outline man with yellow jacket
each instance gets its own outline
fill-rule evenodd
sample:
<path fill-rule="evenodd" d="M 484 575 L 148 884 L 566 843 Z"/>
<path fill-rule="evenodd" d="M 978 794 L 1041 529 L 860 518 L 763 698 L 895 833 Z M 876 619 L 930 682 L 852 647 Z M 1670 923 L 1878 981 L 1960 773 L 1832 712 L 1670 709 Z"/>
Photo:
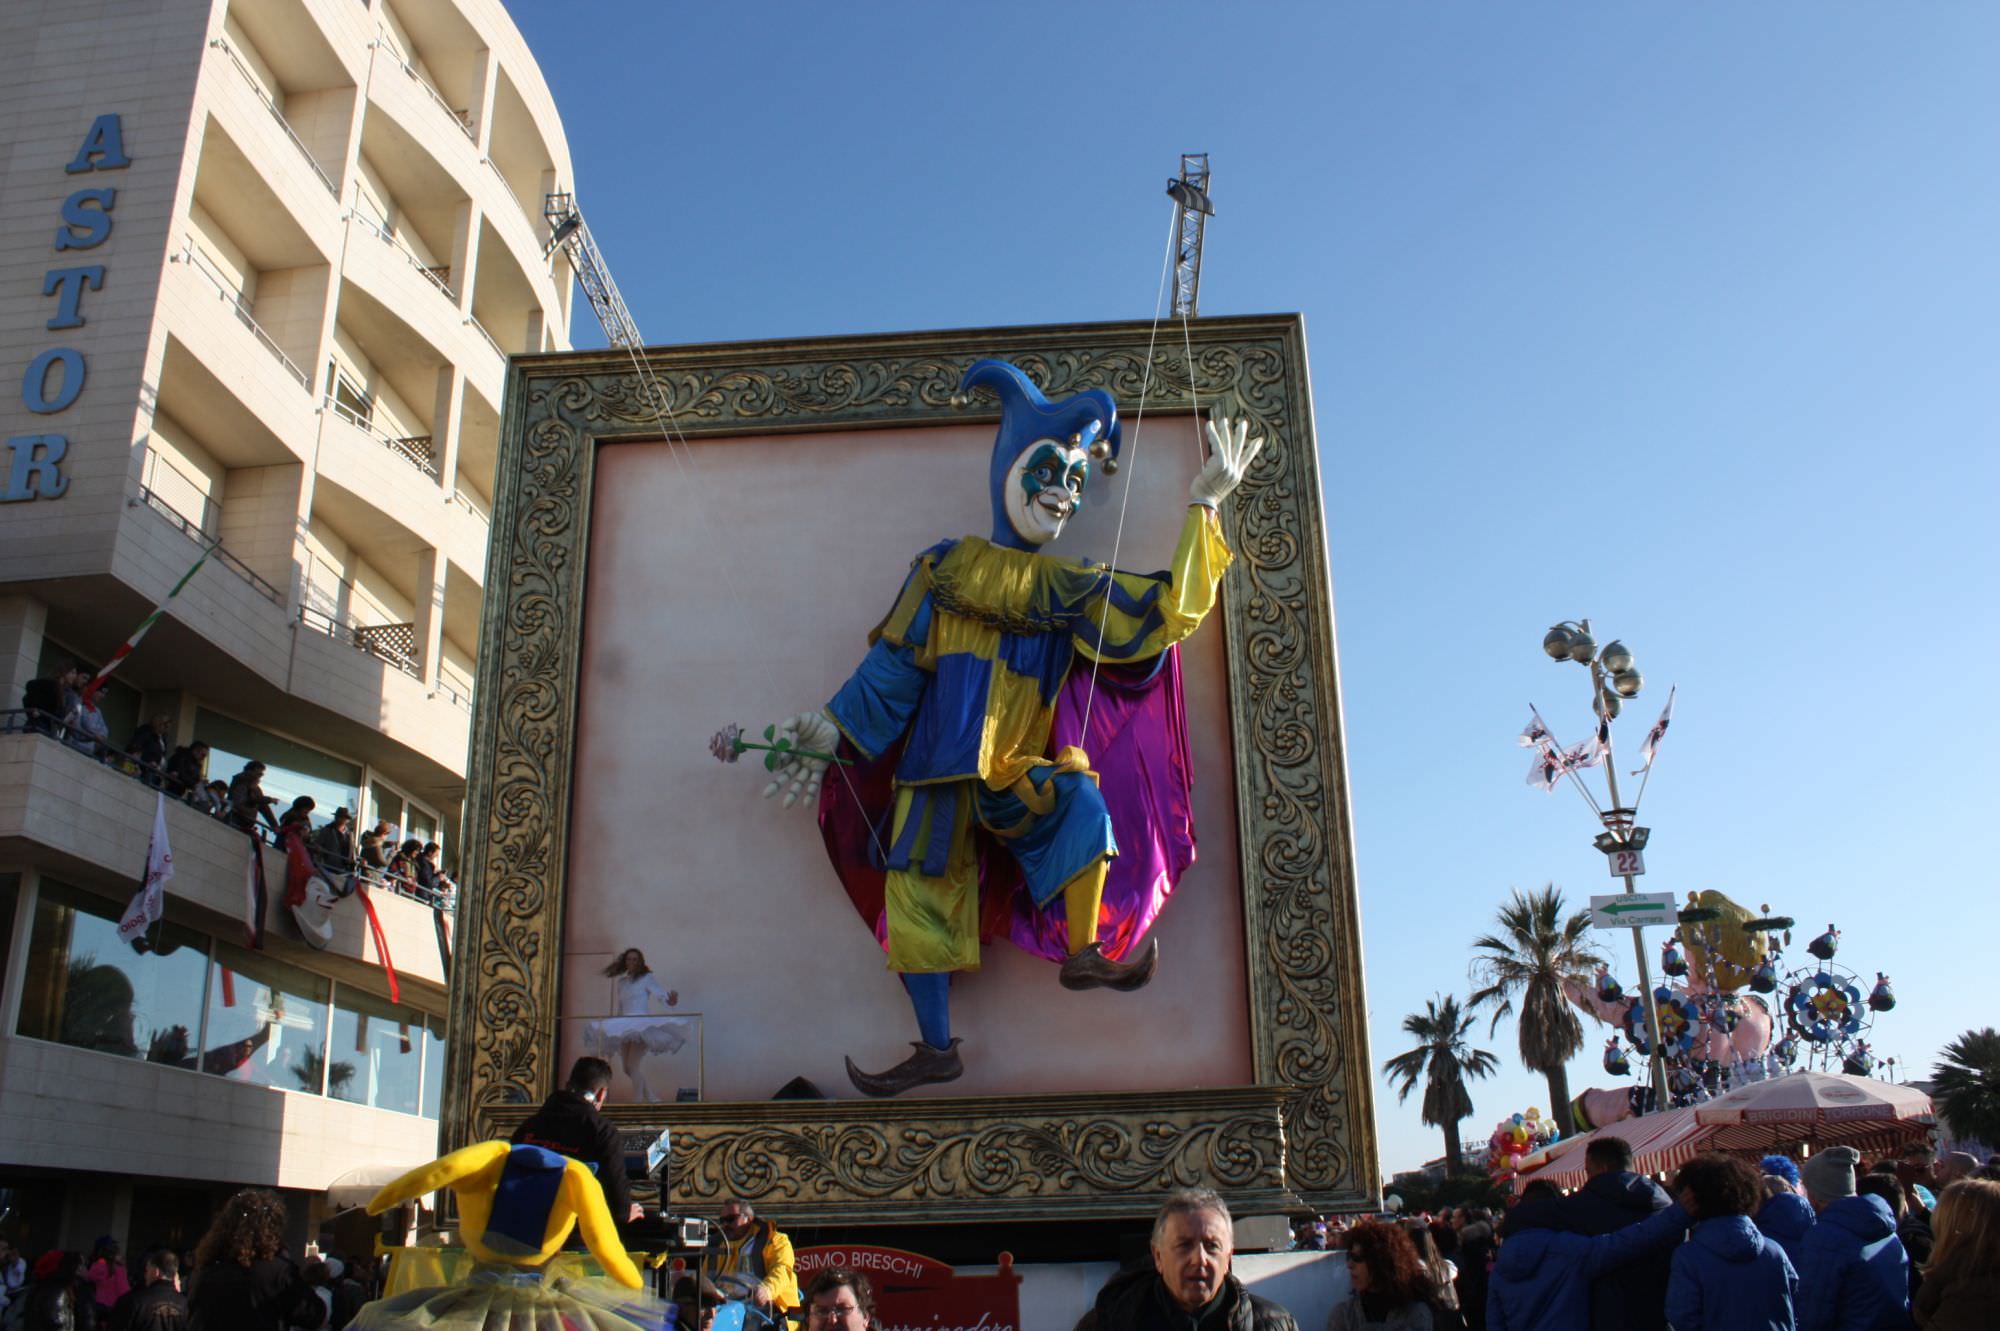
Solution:
<path fill-rule="evenodd" d="M 768 1220 L 759 1220 L 751 1204 L 734 1198 L 724 1201 L 708 1248 L 706 1276 L 727 1297 L 743 1297 L 761 1310 L 788 1313 L 800 1305 L 792 1241 Z"/>

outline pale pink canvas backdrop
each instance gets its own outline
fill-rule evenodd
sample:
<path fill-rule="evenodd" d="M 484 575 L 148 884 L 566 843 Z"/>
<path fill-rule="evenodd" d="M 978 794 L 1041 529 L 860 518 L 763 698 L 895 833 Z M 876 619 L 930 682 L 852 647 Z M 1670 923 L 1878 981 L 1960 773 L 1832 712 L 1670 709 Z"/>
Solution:
<path fill-rule="evenodd" d="M 837 1097 L 851 1096 L 842 1055 L 871 1070 L 898 1062 L 917 1035 L 906 995 L 830 869 L 812 813 L 758 798 L 766 779 L 755 754 L 728 768 L 707 754 L 708 737 L 731 720 L 753 730 L 826 701 L 866 652 L 866 633 L 888 610 L 915 555 L 939 539 L 990 530 L 985 481 L 993 427 L 964 426 L 704 440 L 683 457 L 662 444 L 625 444 L 599 450 L 591 531 L 564 949 L 564 1061 L 580 1052 L 581 1017 L 604 1012 L 610 993 L 600 968 L 626 946 L 641 946 L 660 979 L 705 1016 L 707 1100 L 764 1099 L 797 1074 Z M 1221 614 L 1182 648 L 1200 851 L 1155 928 L 1163 956 L 1155 982 L 1135 994 L 1063 991 L 1053 964 L 997 942 L 986 949 L 983 969 L 953 982 L 953 1032 L 964 1040 L 965 1077 L 915 1094 L 957 1095 L 1236 1086 L 1252 1080 Z M 1169 563 L 1196 467 L 1190 417 L 1150 419 L 1117 478 L 1095 477 L 1085 509 L 1052 552 L 1109 560 L 1125 485 L 1132 482 L 1118 565 L 1143 572 Z M 692 1084 L 690 1051 L 648 1064 L 656 1092 Z"/>

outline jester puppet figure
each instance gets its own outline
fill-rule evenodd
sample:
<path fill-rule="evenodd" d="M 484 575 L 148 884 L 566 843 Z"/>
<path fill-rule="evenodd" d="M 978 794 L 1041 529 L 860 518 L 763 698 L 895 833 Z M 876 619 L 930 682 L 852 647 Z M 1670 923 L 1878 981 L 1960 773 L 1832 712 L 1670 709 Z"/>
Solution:
<path fill-rule="evenodd" d="M 820 820 L 837 871 L 912 999 L 921 1038 L 912 1057 L 877 1075 L 846 1066 L 859 1091 L 882 1096 L 961 1076 L 963 1064 L 949 1020 L 949 975 L 979 968 L 981 940 L 1005 931 L 1017 945 L 1061 961 L 1060 982 L 1067 988 L 1137 989 L 1153 976 L 1158 945 L 1143 935 L 1193 852 L 1176 644 L 1193 633 L 1216 602 L 1218 582 L 1231 561 L 1216 507 L 1238 487 L 1264 441 L 1226 418 L 1208 422 L 1211 454 L 1190 488 L 1190 506 L 1170 568 L 1145 576 L 1039 554 L 1078 510 L 1094 461 L 1114 473 L 1122 438 L 1113 399 L 1094 389 L 1052 404 L 1016 366 L 984 359 L 966 371 L 960 390 L 990 389 L 1004 410 L 989 465 L 993 534 L 943 541 L 920 554 L 860 665 L 824 708 L 785 721 L 781 736 L 797 748 L 852 760 L 827 787 Z M 818 796 L 828 763 L 807 753 L 786 757 L 765 793 L 789 804 Z"/>

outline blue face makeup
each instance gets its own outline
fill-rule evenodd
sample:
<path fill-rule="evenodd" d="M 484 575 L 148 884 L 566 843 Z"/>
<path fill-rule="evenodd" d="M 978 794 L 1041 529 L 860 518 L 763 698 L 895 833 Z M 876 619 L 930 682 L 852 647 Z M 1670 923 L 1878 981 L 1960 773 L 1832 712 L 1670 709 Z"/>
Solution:
<path fill-rule="evenodd" d="M 1022 489 L 1031 497 L 1050 486 L 1060 486 L 1068 489 L 1073 497 L 1081 497 L 1088 480 L 1088 459 L 1082 458 L 1071 461 L 1053 443 L 1043 442 L 1033 451 L 1021 476 Z"/>

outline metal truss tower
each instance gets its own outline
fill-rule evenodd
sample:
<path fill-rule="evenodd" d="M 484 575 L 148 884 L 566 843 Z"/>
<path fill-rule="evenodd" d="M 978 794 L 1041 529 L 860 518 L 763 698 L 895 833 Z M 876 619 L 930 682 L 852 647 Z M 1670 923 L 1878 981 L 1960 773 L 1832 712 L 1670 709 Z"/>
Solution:
<path fill-rule="evenodd" d="M 552 193 L 545 196 L 544 216 L 553 230 L 543 249 L 545 257 L 560 249 L 565 252 L 611 346 L 634 348 L 643 346 L 641 335 L 581 214 L 569 193 Z"/>
<path fill-rule="evenodd" d="M 1172 314 L 1176 319 L 1197 317 L 1205 218 L 1214 214 L 1208 192 L 1210 174 L 1207 153 L 1182 154 L 1180 175 L 1169 183 L 1167 191 L 1176 202 L 1176 252 Z"/>

